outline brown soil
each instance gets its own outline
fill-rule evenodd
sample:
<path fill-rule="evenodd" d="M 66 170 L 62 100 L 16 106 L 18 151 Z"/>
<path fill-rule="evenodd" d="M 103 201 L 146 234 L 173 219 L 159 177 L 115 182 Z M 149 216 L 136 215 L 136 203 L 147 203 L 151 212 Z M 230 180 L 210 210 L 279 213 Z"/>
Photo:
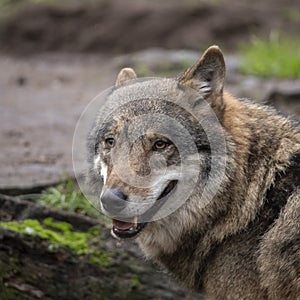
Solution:
<path fill-rule="evenodd" d="M 241 41 L 249 38 L 249 32 L 268 34 L 272 29 L 280 30 L 291 34 L 299 29 L 300 13 L 300 2 L 291 0 L 268 0 L 262 1 L 230 0 L 231 6 L 224 0 L 215 1 L 173 0 L 160 1 L 156 0 L 100 0 L 94 6 L 83 5 L 73 1 L 49 7 L 34 5 L 24 7 L 2 21 L 0 28 L 0 49 L 5 52 L 0 55 L 0 141 L 1 146 L 0 159 L 0 192 L 15 194 L 35 191 L 39 188 L 57 181 L 63 176 L 72 174 L 72 162 L 71 157 L 72 139 L 76 122 L 84 108 L 95 95 L 113 83 L 120 66 L 116 66 L 114 58 L 116 53 L 136 50 L 156 46 L 170 48 L 189 48 L 198 50 L 212 44 L 219 43 L 222 48 L 233 50 Z M 253 88 L 252 79 L 243 81 L 238 73 L 231 90 L 239 96 L 245 96 L 243 88 L 249 98 L 266 99 L 255 94 L 259 90 L 267 91 L 266 85 L 259 81 L 260 87 Z M 31 56 L 19 57 L 10 54 L 35 54 Z M 101 55 L 88 54 L 85 52 L 101 52 Z"/>
<path fill-rule="evenodd" d="M 5 56 L 0 56 L 0 101 L 1 105 L 0 114 L 0 142 L 1 146 L 0 157 L 0 193 L 16 194 L 36 191 L 35 186 L 44 186 L 60 180 L 66 175 L 72 174 L 72 140 L 77 120 L 87 104 L 102 90 L 113 83 L 116 70 L 112 71 L 106 64 L 111 60 L 101 56 L 75 55 L 70 56 L 57 54 L 53 55 L 49 54 L 24 58 L 12 58 Z"/>
<path fill-rule="evenodd" d="M 266 0 L 262 1 L 256 0 L 207 1 L 175 0 L 160 1 L 138 0 L 102 0 L 93 5 L 85 5 L 72 1 L 55 6 L 49 6 L 33 5 L 24 7 L 15 14 L 5 19 L 0 27 L 0 48 L 6 52 L 22 54 L 34 53 L 44 51 L 99 52 L 119 53 L 138 50 L 156 46 L 168 48 L 175 48 L 204 49 L 208 45 L 217 43 L 227 50 L 234 50 L 241 41 L 246 40 L 253 34 L 260 34 L 267 35 L 272 31 L 290 32 L 288 34 L 298 34 L 300 25 L 300 2 L 296 0 Z"/>

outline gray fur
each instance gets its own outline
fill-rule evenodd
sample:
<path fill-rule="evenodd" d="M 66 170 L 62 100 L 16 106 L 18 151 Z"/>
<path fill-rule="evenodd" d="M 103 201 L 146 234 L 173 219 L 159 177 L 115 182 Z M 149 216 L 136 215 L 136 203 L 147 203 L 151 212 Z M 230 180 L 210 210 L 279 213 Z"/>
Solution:
<path fill-rule="evenodd" d="M 199 98 L 208 101 L 218 117 L 224 130 L 227 150 L 226 173 L 214 198 L 204 207 L 199 202 L 205 176 L 198 176 L 198 186 L 183 206 L 165 218 L 147 224 L 136 239 L 146 256 L 154 260 L 170 271 L 177 280 L 187 287 L 205 295 L 209 299 L 249 300 L 256 299 L 280 300 L 285 299 L 293 300 L 300 299 L 300 126 L 268 107 L 249 101 L 238 100 L 223 90 L 225 71 L 224 59 L 220 50 L 215 46 L 208 49 L 199 62 L 177 79 L 172 95 L 165 94 L 161 95 L 162 99 L 182 95 L 185 85 L 199 91 Z M 141 89 L 134 85 L 127 85 L 122 81 L 122 87 L 117 92 L 123 92 L 125 98 L 132 93 L 137 93 L 141 98 L 146 99 L 157 91 L 155 83 Z M 190 127 L 193 136 L 206 144 L 205 135 L 192 121 L 185 124 Z M 208 170 L 211 159 L 209 150 L 201 160 L 202 170 Z M 131 118 L 136 109 L 129 104 L 124 111 L 117 112 Z M 125 184 L 117 180 L 111 181 L 109 172 L 106 186 L 112 182 L 122 188 Z M 165 112 L 164 107 L 160 107 L 158 102 L 147 104 L 155 106 L 154 110 Z M 91 181 L 101 180 L 93 171 L 90 175 Z M 89 137 L 92 142 L 100 128 L 96 128 Z M 125 187 L 130 194 L 143 192 Z M 175 110 L 169 114 L 179 118 Z M 141 111 L 146 104 L 141 103 Z"/>

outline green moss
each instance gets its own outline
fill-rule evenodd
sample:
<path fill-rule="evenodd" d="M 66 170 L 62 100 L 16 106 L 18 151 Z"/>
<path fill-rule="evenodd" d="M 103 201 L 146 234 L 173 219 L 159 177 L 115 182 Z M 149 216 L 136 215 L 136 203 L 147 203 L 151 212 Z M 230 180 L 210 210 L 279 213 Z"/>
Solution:
<path fill-rule="evenodd" d="M 100 265 L 107 268 L 111 263 L 111 259 L 109 255 L 99 250 L 99 243 L 93 246 L 89 245 L 92 240 L 99 237 L 101 233 L 100 227 L 92 227 L 86 232 L 82 232 L 74 231 L 71 224 L 64 222 L 56 222 L 51 218 L 47 218 L 41 223 L 37 220 L 27 219 L 22 222 L 0 222 L 0 226 L 7 229 L 24 234 L 33 236 L 49 241 L 49 251 L 55 251 L 62 247 L 66 247 L 72 250 L 72 252 L 78 255 L 86 255 L 90 257 L 89 262 Z"/>
<path fill-rule="evenodd" d="M 242 60 L 242 71 L 247 74 L 252 74 L 257 76 L 268 77 L 291 78 L 300 78 L 300 41 L 299 37 L 284 37 L 277 34 L 273 34 L 267 39 L 261 39 L 257 37 L 253 37 L 250 44 L 242 44 L 241 48 Z"/>
<path fill-rule="evenodd" d="M 12 276 L 18 272 L 17 260 L 13 257 L 10 257 L 4 261 L 3 261 L 0 256 L 0 299 L 11 300 L 13 300 L 24 299 L 16 289 L 8 287 L 5 286 L 5 278 L 8 278 Z"/>
<path fill-rule="evenodd" d="M 141 286 L 141 282 L 139 281 L 138 276 L 134 274 L 132 278 L 131 277 L 131 281 L 130 283 L 131 289 L 135 289 L 140 287 Z"/>
<path fill-rule="evenodd" d="M 52 218 L 47 218 L 43 220 L 43 224 L 53 229 L 63 232 L 69 232 L 73 229 L 72 225 L 66 222 L 54 222 Z"/>
<path fill-rule="evenodd" d="M 14 257 L 10 257 L 9 260 L 4 262 L 5 261 L 0 260 L 0 285 L 2 285 L 4 284 L 3 279 L 6 277 L 4 276 L 9 276 L 12 274 L 16 273 L 18 268 L 17 267 L 16 261 Z"/>
<path fill-rule="evenodd" d="M 26 298 L 20 294 L 21 293 L 16 290 L 17 289 L 5 287 L 0 292 L 0 299 L 11 300 L 22 300 Z M 0 285 L 1 287 L 1 283 Z"/>
<path fill-rule="evenodd" d="M 103 267 L 109 267 L 111 264 L 111 258 L 108 254 L 103 252 L 99 250 L 95 250 L 94 252 L 93 250 L 93 254 L 90 259 L 90 262 L 93 264 L 99 265 Z"/>

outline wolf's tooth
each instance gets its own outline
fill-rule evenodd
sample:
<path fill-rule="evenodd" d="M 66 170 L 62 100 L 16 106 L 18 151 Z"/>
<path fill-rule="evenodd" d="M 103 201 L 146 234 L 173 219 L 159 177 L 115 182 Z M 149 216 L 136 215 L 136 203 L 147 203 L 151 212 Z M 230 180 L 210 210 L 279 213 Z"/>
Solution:
<path fill-rule="evenodd" d="M 135 215 L 134 220 L 133 224 L 134 222 L 134 227 L 137 227 L 138 221 L 138 217 L 136 216 Z"/>

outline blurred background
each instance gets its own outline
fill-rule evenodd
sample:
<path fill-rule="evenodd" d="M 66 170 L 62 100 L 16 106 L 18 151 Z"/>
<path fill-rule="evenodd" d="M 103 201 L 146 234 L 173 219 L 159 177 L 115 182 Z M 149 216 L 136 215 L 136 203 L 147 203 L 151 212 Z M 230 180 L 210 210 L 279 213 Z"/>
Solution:
<path fill-rule="evenodd" d="M 139 76 L 173 76 L 183 71 L 197 60 L 208 46 L 216 44 L 220 46 L 226 58 L 227 70 L 226 88 L 238 97 L 245 97 L 269 104 L 296 119 L 300 119 L 300 2 L 296 0 L 201 0 L 83 0 L 0 0 L 0 194 L 0 299 L 112 299 L 199 299 L 199 296 L 188 293 L 156 267 L 141 260 L 142 255 L 134 244 L 120 245 L 109 237 L 109 222 L 93 208 L 76 187 L 72 167 L 72 139 L 76 123 L 85 106 L 100 92 L 113 84 L 119 70 L 123 67 L 133 67 Z"/>

